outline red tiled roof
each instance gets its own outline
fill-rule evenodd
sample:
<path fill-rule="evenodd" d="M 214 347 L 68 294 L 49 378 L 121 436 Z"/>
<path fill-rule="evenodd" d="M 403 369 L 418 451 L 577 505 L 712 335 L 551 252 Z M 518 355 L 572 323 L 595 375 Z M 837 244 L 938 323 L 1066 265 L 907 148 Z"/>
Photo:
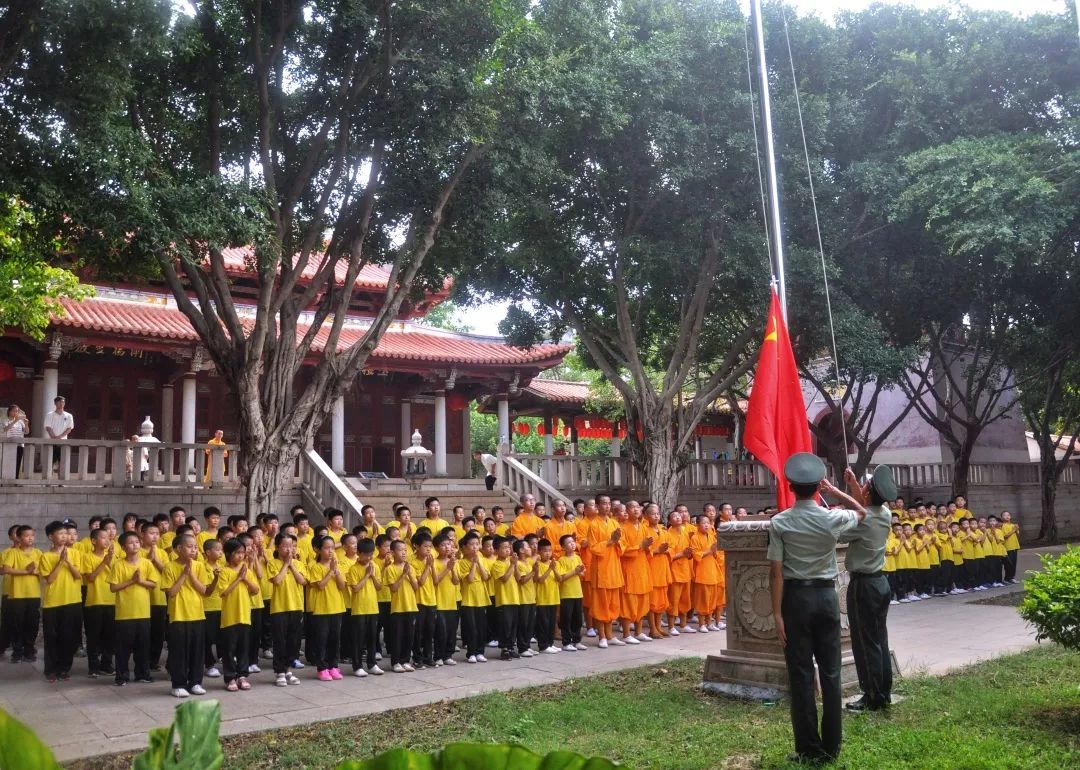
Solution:
<path fill-rule="evenodd" d="M 526 389 L 549 401 L 568 404 L 584 404 L 589 394 L 589 383 L 551 379 L 538 378 L 533 380 Z"/>
<path fill-rule="evenodd" d="M 440 362 L 482 365 L 504 365 L 527 364 L 543 366 L 556 364 L 571 348 L 565 345 L 539 345 L 530 349 L 518 348 L 495 341 L 439 331 L 417 331 L 390 327 L 371 356 L 373 361 L 412 361 Z M 63 300 L 66 314 L 52 321 L 55 327 L 98 332 L 104 334 L 192 342 L 198 341 L 198 337 L 185 316 L 178 309 L 156 304 L 97 298 L 92 298 L 79 302 Z M 364 329 L 346 326 L 339 337 L 339 349 L 348 349 L 363 337 Z M 322 351 L 329 328 L 328 323 L 317 337 L 313 347 L 316 352 Z M 300 325 L 297 335 L 303 335 L 308 328 Z"/>

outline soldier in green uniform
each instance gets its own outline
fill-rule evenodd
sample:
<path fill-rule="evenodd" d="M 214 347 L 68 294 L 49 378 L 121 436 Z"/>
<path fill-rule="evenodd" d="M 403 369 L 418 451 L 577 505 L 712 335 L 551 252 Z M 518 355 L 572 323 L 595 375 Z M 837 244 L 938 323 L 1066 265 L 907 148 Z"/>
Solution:
<path fill-rule="evenodd" d="M 887 502 L 896 498 L 897 490 L 890 467 L 878 466 L 863 491 L 862 501 L 866 504 L 866 516 L 856 529 L 842 538 L 848 545 L 845 562 L 850 578 L 847 595 L 852 649 L 863 697 L 846 705 L 850 711 L 874 711 L 886 708 L 891 701 L 892 671 L 886 623 L 891 593 L 887 578 L 883 572 L 886 543 L 891 527 L 891 512 Z"/>
<path fill-rule="evenodd" d="M 789 458 L 783 470 L 797 500 L 793 507 L 774 516 L 770 523 L 768 558 L 771 563 L 771 593 L 776 631 L 784 649 L 789 682 L 795 753 L 788 759 L 818 764 L 837 758 L 842 740 L 841 646 L 839 600 L 834 583 L 838 573 L 835 552 L 839 536 L 854 529 L 866 515 L 861 503 L 825 481 L 826 469 L 821 459 L 811 453 L 798 453 Z M 845 504 L 851 510 L 828 510 L 814 501 L 819 491 Z M 815 660 L 822 694 L 822 713 L 820 733 L 816 705 Z M 854 473 L 846 471 L 849 488 L 860 494 Z"/>

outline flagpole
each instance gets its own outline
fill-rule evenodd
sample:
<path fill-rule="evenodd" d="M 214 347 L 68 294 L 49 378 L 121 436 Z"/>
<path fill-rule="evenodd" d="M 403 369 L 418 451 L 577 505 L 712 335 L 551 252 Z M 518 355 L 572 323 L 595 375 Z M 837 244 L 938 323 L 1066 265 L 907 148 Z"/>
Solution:
<path fill-rule="evenodd" d="M 766 166 L 767 170 L 771 225 L 770 232 L 773 254 L 775 258 L 775 269 L 782 314 L 786 325 L 788 318 L 780 203 L 769 88 L 760 0 L 750 0 L 751 16 L 753 20 L 757 52 L 759 83 L 767 161 Z"/>

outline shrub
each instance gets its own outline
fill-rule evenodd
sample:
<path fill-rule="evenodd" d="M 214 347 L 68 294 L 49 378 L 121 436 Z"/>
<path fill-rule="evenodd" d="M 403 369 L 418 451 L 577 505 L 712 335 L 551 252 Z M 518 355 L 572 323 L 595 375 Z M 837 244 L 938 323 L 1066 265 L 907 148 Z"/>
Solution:
<path fill-rule="evenodd" d="M 1038 641 L 1048 639 L 1068 649 L 1080 650 L 1080 548 L 1069 548 L 1066 552 L 1056 557 L 1049 554 L 1042 556 L 1043 571 L 1029 574 L 1025 580 L 1027 594 L 1019 610 L 1022 617 L 1036 627 Z"/>

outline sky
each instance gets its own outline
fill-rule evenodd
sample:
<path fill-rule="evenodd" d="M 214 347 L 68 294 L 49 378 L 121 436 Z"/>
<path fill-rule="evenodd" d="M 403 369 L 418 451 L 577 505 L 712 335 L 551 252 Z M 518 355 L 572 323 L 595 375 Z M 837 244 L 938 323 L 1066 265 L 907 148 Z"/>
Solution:
<path fill-rule="evenodd" d="M 830 20 L 837 12 L 862 10 L 877 2 L 899 5 L 909 5 L 924 9 L 946 5 L 955 7 L 964 6 L 981 10 L 1009 11 L 1021 15 L 1040 13 L 1062 13 L 1076 0 L 968 0 L 962 3 L 937 0 L 787 0 L 802 14 L 813 13 Z M 485 304 L 475 307 L 463 309 L 459 314 L 459 320 L 471 327 L 478 334 L 498 335 L 497 324 L 504 318 L 508 304 L 507 302 Z M 742 0 L 744 7 L 749 8 L 749 0 Z"/>

